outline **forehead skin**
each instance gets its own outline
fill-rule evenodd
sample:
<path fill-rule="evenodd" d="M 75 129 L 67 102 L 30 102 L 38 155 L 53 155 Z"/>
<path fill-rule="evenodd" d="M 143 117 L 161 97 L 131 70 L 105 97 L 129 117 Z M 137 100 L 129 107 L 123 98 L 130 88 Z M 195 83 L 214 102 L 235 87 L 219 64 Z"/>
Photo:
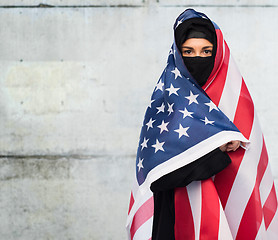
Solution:
<path fill-rule="evenodd" d="M 189 39 L 188 39 L 182 44 L 182 48 L 194 48 L 194 49 L 196 48 L 200 49 L 201 47 L 201 49 L 205 47 L 213 47 L 213 44 L 206 39 L 202 38 L 191 38 Z"/>

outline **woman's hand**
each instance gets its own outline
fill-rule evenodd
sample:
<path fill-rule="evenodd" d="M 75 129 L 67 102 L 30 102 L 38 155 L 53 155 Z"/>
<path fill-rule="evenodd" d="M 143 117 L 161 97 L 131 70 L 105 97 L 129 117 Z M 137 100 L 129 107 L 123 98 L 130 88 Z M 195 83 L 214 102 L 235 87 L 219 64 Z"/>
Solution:
<path fill-rule="evenodd" d="M 239 147 L 241 143 L 244 148 L 247 145 L 243 142 L 241 142 L 237 140 L 234 140 L 222 145 L 222 146 L 219 147 L 222 152 L 236 151 Z"/>

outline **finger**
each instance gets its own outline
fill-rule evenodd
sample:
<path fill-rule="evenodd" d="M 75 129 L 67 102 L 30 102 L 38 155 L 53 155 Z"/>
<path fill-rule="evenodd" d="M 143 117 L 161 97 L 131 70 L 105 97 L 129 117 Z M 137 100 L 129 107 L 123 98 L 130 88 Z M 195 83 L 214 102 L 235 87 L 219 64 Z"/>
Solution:
<path fill-rule="evenodd" d="M 231 141 L 230 143 L 229 141 L 228 148 L 226 148 L 230 151 L 236 151 L 240 145 L 240 142 L 238 141 Z"/>
<path fill-rule="evenodd" d="M 222 152 L 228 151 L 227 150 L 227 144 L 223 144 L 223 145 L 219 147 Z"/>
<path fill-rule="evenodd" d="M 234 150 L 232 149 L 234 149 L 232 145 L 228 145 L 226 149 L 227 152 L 232 151 Z"/>
<path fill-rule="evenodd" d="M 238 142 L 237 140 L 234 144 L 233 149 L 233 151 L 235 151 L 239 148 L 240 144 L 239 140 Z"/>

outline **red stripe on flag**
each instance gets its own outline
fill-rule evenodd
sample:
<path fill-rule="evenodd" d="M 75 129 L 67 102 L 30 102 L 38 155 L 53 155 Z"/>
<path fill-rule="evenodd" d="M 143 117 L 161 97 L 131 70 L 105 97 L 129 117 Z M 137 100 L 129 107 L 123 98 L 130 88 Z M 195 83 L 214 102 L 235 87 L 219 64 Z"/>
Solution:
<path fill-rule="evenodd" d="M 217 51 L 216 53 L 214 67 L 212 71 L 208 80 L 208 84 L 212 78 L 213 80 L 213 78 L 217 72 L 218 70 L 219 72 L 218 66 L 221 66 L 221 62 L 223 59 L 223 36 L 221 31 L 219 30 L 221 29 L 216 29 L 217 41 Z"/>
<path fill-rule="evenodd" d="M 249 92 L 244 81 L 242 80 L 242 84 L 240 96 L 235 116 L 234 121 L 234 123 L 243 135 L 244 135 L 248 140 L 250 135 L 252 128 L 254 116 L 254 106 Z"/>
<path fill-rule="evenodd" d="M 254 189 L 243 214 L 239 228 L 237 233 L 236 240 L 254 240 L 256 237 L 258 230 L 259 230 L 262 219 L 262 211 L 260 197 L 258 186 L 257 183 Z"/>
<path fill-rule="evenodd" d="M 191 207 L 186 187 L 183 188 L 176 188 L 175 191 L 175 240 L 183 240 L 185 239 L 190 240 L 195 240 L 194 222 L 192 214 Z"/>
<path fill-rule="evenodd" d="M 131 191 L 130 201 L 128 213 L 129 214 L 132 207 L 134 203 L 134 198 L 132 193 Z"/>
<path fill-rule="evenodd" d="M 131 239 L 132 240 L 137 230 L 148 220 L 153 216 L 154 203 L 153 202 L 153 197 L 152 197 L 149 199 L 138 209 L 133 218 L 133 221 L 130 229 Z"/>
<path fill-rule="evenodd" d="M 256 182 L 252 193 L 247 204 L 239 226 L 236 238 L 238 240 L 246 240 L 251 239 L 249 240 L 255 239 L 258 231 L 260 227 L 263 215 L 262 210 L 262 206 L 260 196 L 259 187 L 264 174 L 267 167 L 268 159 L 265 143 L 263 141 L 263 145 L 259 163 L 257 169 L 257 173 Z"/>
<path fill-rule="evenodd" d="M 206 92 L 213 102 L 218 106 L 224 87 L 226 79 L 229 61 L 230 53 L 228 46 L 225 43 L 225 54 L 224 58 L 223 63 L 216 77 L 216 79 L 214 79 L 211 85 L 207 88 Z M 210 84 L 210 81 L 208 81 L 206 85 L 205 84 L 204 88 L 205 90 L 206 86 Z"/>
<path fill-rule="evenodd" d="M 277 210 L 277 200 L 274 183 L 273 184 L 273 185 L 270 193 L 263 207 L 263 211 L 265 223 L 266 229 L 268 228 Z"/>
<path fill-rule="evenodd" d="M 263 140 L 263 144 L 261 154 L 260 161 L 258 167 L 257 177 L 259 182 L 260 183 L 262 179 L 268 164 L 268 156 L 266 146 L 264 139 Z"/>
<path fill-rule="evenodd" d="M 229 155 L 232 160 L 232 163 L 226 168 L 220 172 L 215 176 L 214 181 L 221 203 L 224 209 L 225 209 L 226 204 L 235 178 L 239 167 L 245 152 L 244 148 L 240 148 L 236 150 L 238 151 L 233 152 L 229 152 Z"/>
<path fill-rule="evenodd" d="M 223 208 L 225 208 L 230 192 L 237 174 L 240 165 L 244 155 L 245 150 L 240 147 L 237 151 L 233 152 L 229 152 L 229 155 L 232 161 L 232 163 L 225 169 L 218 174 L 216 176 L 214 180 Z M 242 78 L 242 85 L 238 103 L 236 112 L 234 120 L 234 123 L 245 137 L 249 139 L 252 128 L 254 116 L 254 106 L 251 97 L 247 88 Z"/>
<path fill-rule="evenodd" d="M 202 181 L 202 202 L 201 217 L 200 236 L 199 240 L 218 239 L 219 228 L 220 212 L 220 205 L 218 195 L 214 185 L 211 179 L 207 179 L 209 180 Z"/>

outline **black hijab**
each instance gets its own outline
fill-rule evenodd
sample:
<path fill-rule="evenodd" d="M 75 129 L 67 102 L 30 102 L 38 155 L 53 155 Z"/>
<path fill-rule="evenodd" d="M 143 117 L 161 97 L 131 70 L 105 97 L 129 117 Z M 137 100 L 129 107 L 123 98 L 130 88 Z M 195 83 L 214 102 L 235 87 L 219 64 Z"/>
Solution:
<path fill-rule="evenodd" d="M 181 47 L 184 42 L 188 39 L 193 38 L 202 38 L 206 39 L 213 44 L 213 49 L 212 56 L 208 57 L 183 57 L 183 60 L 188 70 L 200 86 L 202 86 L 205 84 L 213 69 L 217 46 L 217 39 L 214 27 L 212 23 L 208 20 L 204 18 L 192 18 L 182 23 L 176 28 L 175 33 L 175 39 L 178 49 L 182 55 L 182 51 Z"/>

